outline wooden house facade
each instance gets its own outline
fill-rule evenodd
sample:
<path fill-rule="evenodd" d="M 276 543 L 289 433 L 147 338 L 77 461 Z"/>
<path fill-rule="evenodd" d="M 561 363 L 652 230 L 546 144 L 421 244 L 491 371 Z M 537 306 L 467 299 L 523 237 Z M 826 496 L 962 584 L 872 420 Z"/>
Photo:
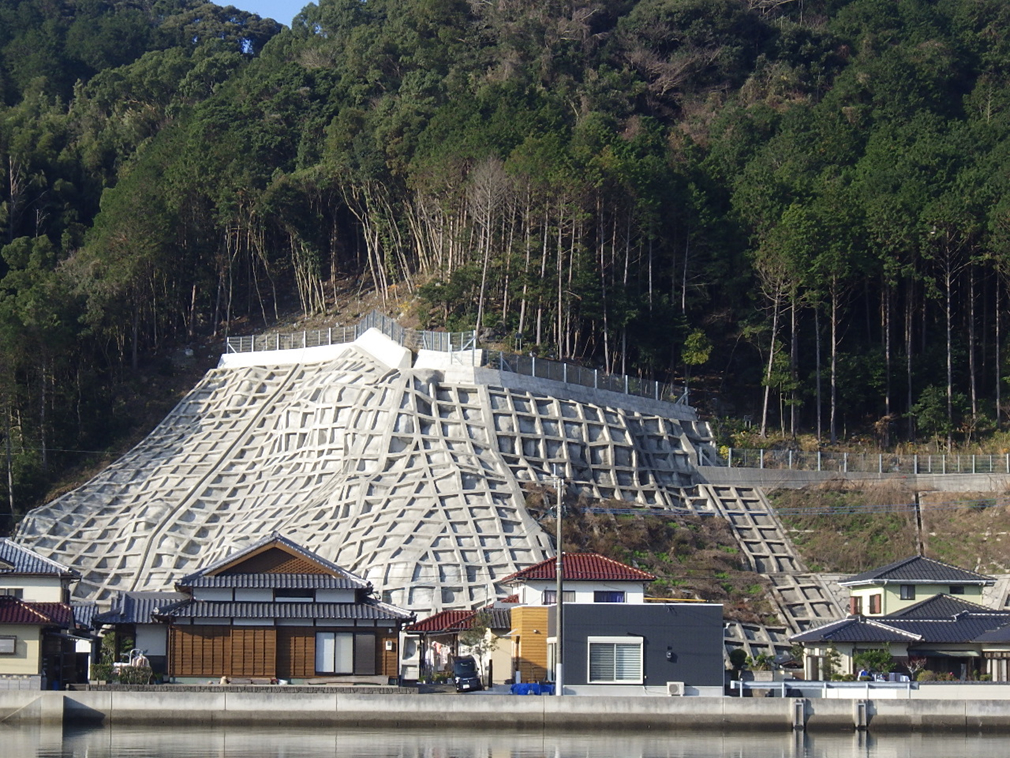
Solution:
<path fill-rule="evenodd" d="M 274 535 L 180 580 L 175 588 L 187 598 L 153 613 L 168 623 L 168 673 L 174 680 L 236 678 L 290 680 L 365 678 L 374 681 L 398 676 L 397 642 L 401 626 L 413 619 L 411 613 L 373 598 L 370 583 L 279 535 Z"/>

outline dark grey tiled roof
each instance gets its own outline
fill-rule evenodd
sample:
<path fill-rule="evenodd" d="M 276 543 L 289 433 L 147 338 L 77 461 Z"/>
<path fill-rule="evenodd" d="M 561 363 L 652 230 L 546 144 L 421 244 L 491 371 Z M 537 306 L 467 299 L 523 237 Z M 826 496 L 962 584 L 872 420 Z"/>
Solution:
<path fill-rule="evenodd" d="M 480 612 L 487 615 L 489 628 L 498 630 L 503 629 L 507 630 L 511 629 L 511 609 L 503 608 L 491 608 Z"/>
<path fill-rule="evenodd" d="M 367 586 L 358 580 L 345 575 L 337 576 L 326 574 L 276 574 L 258 573 L 256 574 L 229 574 L 210 576 L 199 576 L 185 586 L 196 588 L 244 588 L 277 589 L 363 589 Z"/>
<path fill-rule="evenodd" d="M 301 620 L 405 620 L 412 618 L 412 614 L 389 605 L 377 602 L 355 603 L 275 602 L 226 602 L 190 601 L 182 604 L 162 614 L 174 618 L 193 618 L 261 619 L 266 620 L 280 619 Z"/>
<path fill-rule="evenodd" d="M 114 598 L 110 610 L 97 615 L 93 621 L 97 624 L 144 624 L 157 623 L 152 614 L 156 609 L 165 610 L 187 599 L 187 595 L 175 592 L 119 592 Z"/>
<path fill-rule="evenodd" d="M 946 594 L 938 594 L 894 613 L 888 614 L 885 619 L 934 619 L 951 618 L 962 612 L 977 613 L 991 613 L 993 609 Z"/>
<path fill-rule="evenodd" d="M 331 571 L 335 574 L 346 577 L 350 580 L 356 582 L 363 589 L 371 586 L 366 580 L 327 560 L 301 546 L 278 533 L 274 533 L 267 536 L 243 549 L 231 554 L 208 566 L 183 578 L 177 582 L 177 586 L 188 587 L 199 578 L 212 573 L 271 543 L 278 543 L 295 553 Z"/>
<path fill-rule="evenodd" d="M 74 619 L 77 625 L 89 629 L 94 628 L 93 624 L 93 620 L 98 611 L 98 604 L 90 601 L 72 601 L 71 606 L 73 611 Z"/>
<path fill-rule="evenodd" d="M 964 611 L 955 616 L 941 619 L 901 619 L 890 617 L 874 620 L 863 617 L 851 617 L 790 637 L 794 642 L 862 642 L 877 643 L 906 641 L 921 644 L 940 644 L 994 642 L 1010 639 L 1010 613 L 992 611 L 979 613 L 972 613 Z"/>
<path fill-rule="evenodd" d="M 890 624 L 858 617 L 852 617 L 829 623 L 825 625 L 790 637 L 790 641 L 799 642 L 916 642 L 921 640 L 917 632 L 911 632 Z"/>
<path fill-rule="evenodd" d="M 928 583 L 979 584 L 992 585 L 995 581 L 990 577 L 931 559 L 919 556 L 913 556 L 876 569 L 864 572 L 838 583 L 844 587 L 858 584 L 903 583 L 909 584 Z"/>
<path fill-rule="evenodd" d="M 13 574 L 48 575 L 75 578 L 79 577 L 78 573 L 66 566 L 41 555 L 4 537 L 0 542 L 0 577 Z"/>
<path fill-rule="evenodd" d="M 893 625 L 908 631 L 921 635 L 926 643 L 968 643 L 975 642 L 982 636 L 1010 623 L 1010 614 L 963 614 L 953 619 L 939 620 L 893 621 Z"/>
<path fill-rule="evenodd" d="M 1005 643 L 1010 642 L 1010 619 L 1007 619 L 1006 623 L 998 627 L 988 630 L 976 638 L 974 642 L 983 643 Z"/>

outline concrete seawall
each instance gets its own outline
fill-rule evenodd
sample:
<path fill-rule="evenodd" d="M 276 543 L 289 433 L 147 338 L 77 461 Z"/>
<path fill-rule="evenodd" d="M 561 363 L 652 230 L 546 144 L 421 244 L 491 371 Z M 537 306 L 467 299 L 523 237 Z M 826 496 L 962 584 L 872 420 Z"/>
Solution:
<path fill-rule="evenodd" d="M 959 733 L 1010 732 L 1010 700 L 842 700 L 794 698 L 735 698 L 537 697 L 432 695 L 425 696 L 331 693 L 227 692 L 44 692 L 0 691 L 0 719 L 1 723 L 196 725 L 226 725 L 423 728 L 476 725 L 490 729 L 529 730 L 690 730 L 925 731 Z"/>

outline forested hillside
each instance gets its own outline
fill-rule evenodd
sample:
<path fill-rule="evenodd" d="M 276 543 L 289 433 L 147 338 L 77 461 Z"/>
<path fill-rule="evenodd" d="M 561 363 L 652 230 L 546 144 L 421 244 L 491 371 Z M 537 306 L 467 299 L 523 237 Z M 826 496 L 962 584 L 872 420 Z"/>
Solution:
<path fill-rule="evenodd" d="M 752 414 L 759 427 L 833 439 L 843 431 L 875 429 L 882 441 L 973 438 L 1005 423 L 1006 311 L 1010 273 L 1010 85 L 1010 4 L 996 0 L 319 0 L 285 29 L 255 16 L 190 0 L 0 0 L 0 408 L 12 463 L 0 491 L 17 509 L 34 502 L 77 453 L 109 446 L 117 428 L 112 399 L 118 382 L 164 351 L 241 328 L 262 330 L 293 309 L 315 316 L 331 306 L 338 281 L 354 278 L 377 291 L 394 316 L 407 308 L 428 327 L 483 328 L 515 349 L 690 385 L 702 406 L 719 415 Z"/>

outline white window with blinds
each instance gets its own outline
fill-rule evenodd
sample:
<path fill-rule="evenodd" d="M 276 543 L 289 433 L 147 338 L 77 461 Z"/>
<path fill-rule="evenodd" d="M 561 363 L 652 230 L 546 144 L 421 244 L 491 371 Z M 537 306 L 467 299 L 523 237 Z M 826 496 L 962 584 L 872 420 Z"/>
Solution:
<path fill-rule="evenodd" d="M 316 673 L 337 674 L 354 674 L 354 637 L 353 633 L 329 632 L 316 632 L 315 667 Z"/>
<path fill-rule="evenodd" d="M 641 639 L 622 637 L 590 637 L 588 641 L 589 649 L 589 673 L 588 682 L 593 683 L 643 683 L 643 647 Z"/>

